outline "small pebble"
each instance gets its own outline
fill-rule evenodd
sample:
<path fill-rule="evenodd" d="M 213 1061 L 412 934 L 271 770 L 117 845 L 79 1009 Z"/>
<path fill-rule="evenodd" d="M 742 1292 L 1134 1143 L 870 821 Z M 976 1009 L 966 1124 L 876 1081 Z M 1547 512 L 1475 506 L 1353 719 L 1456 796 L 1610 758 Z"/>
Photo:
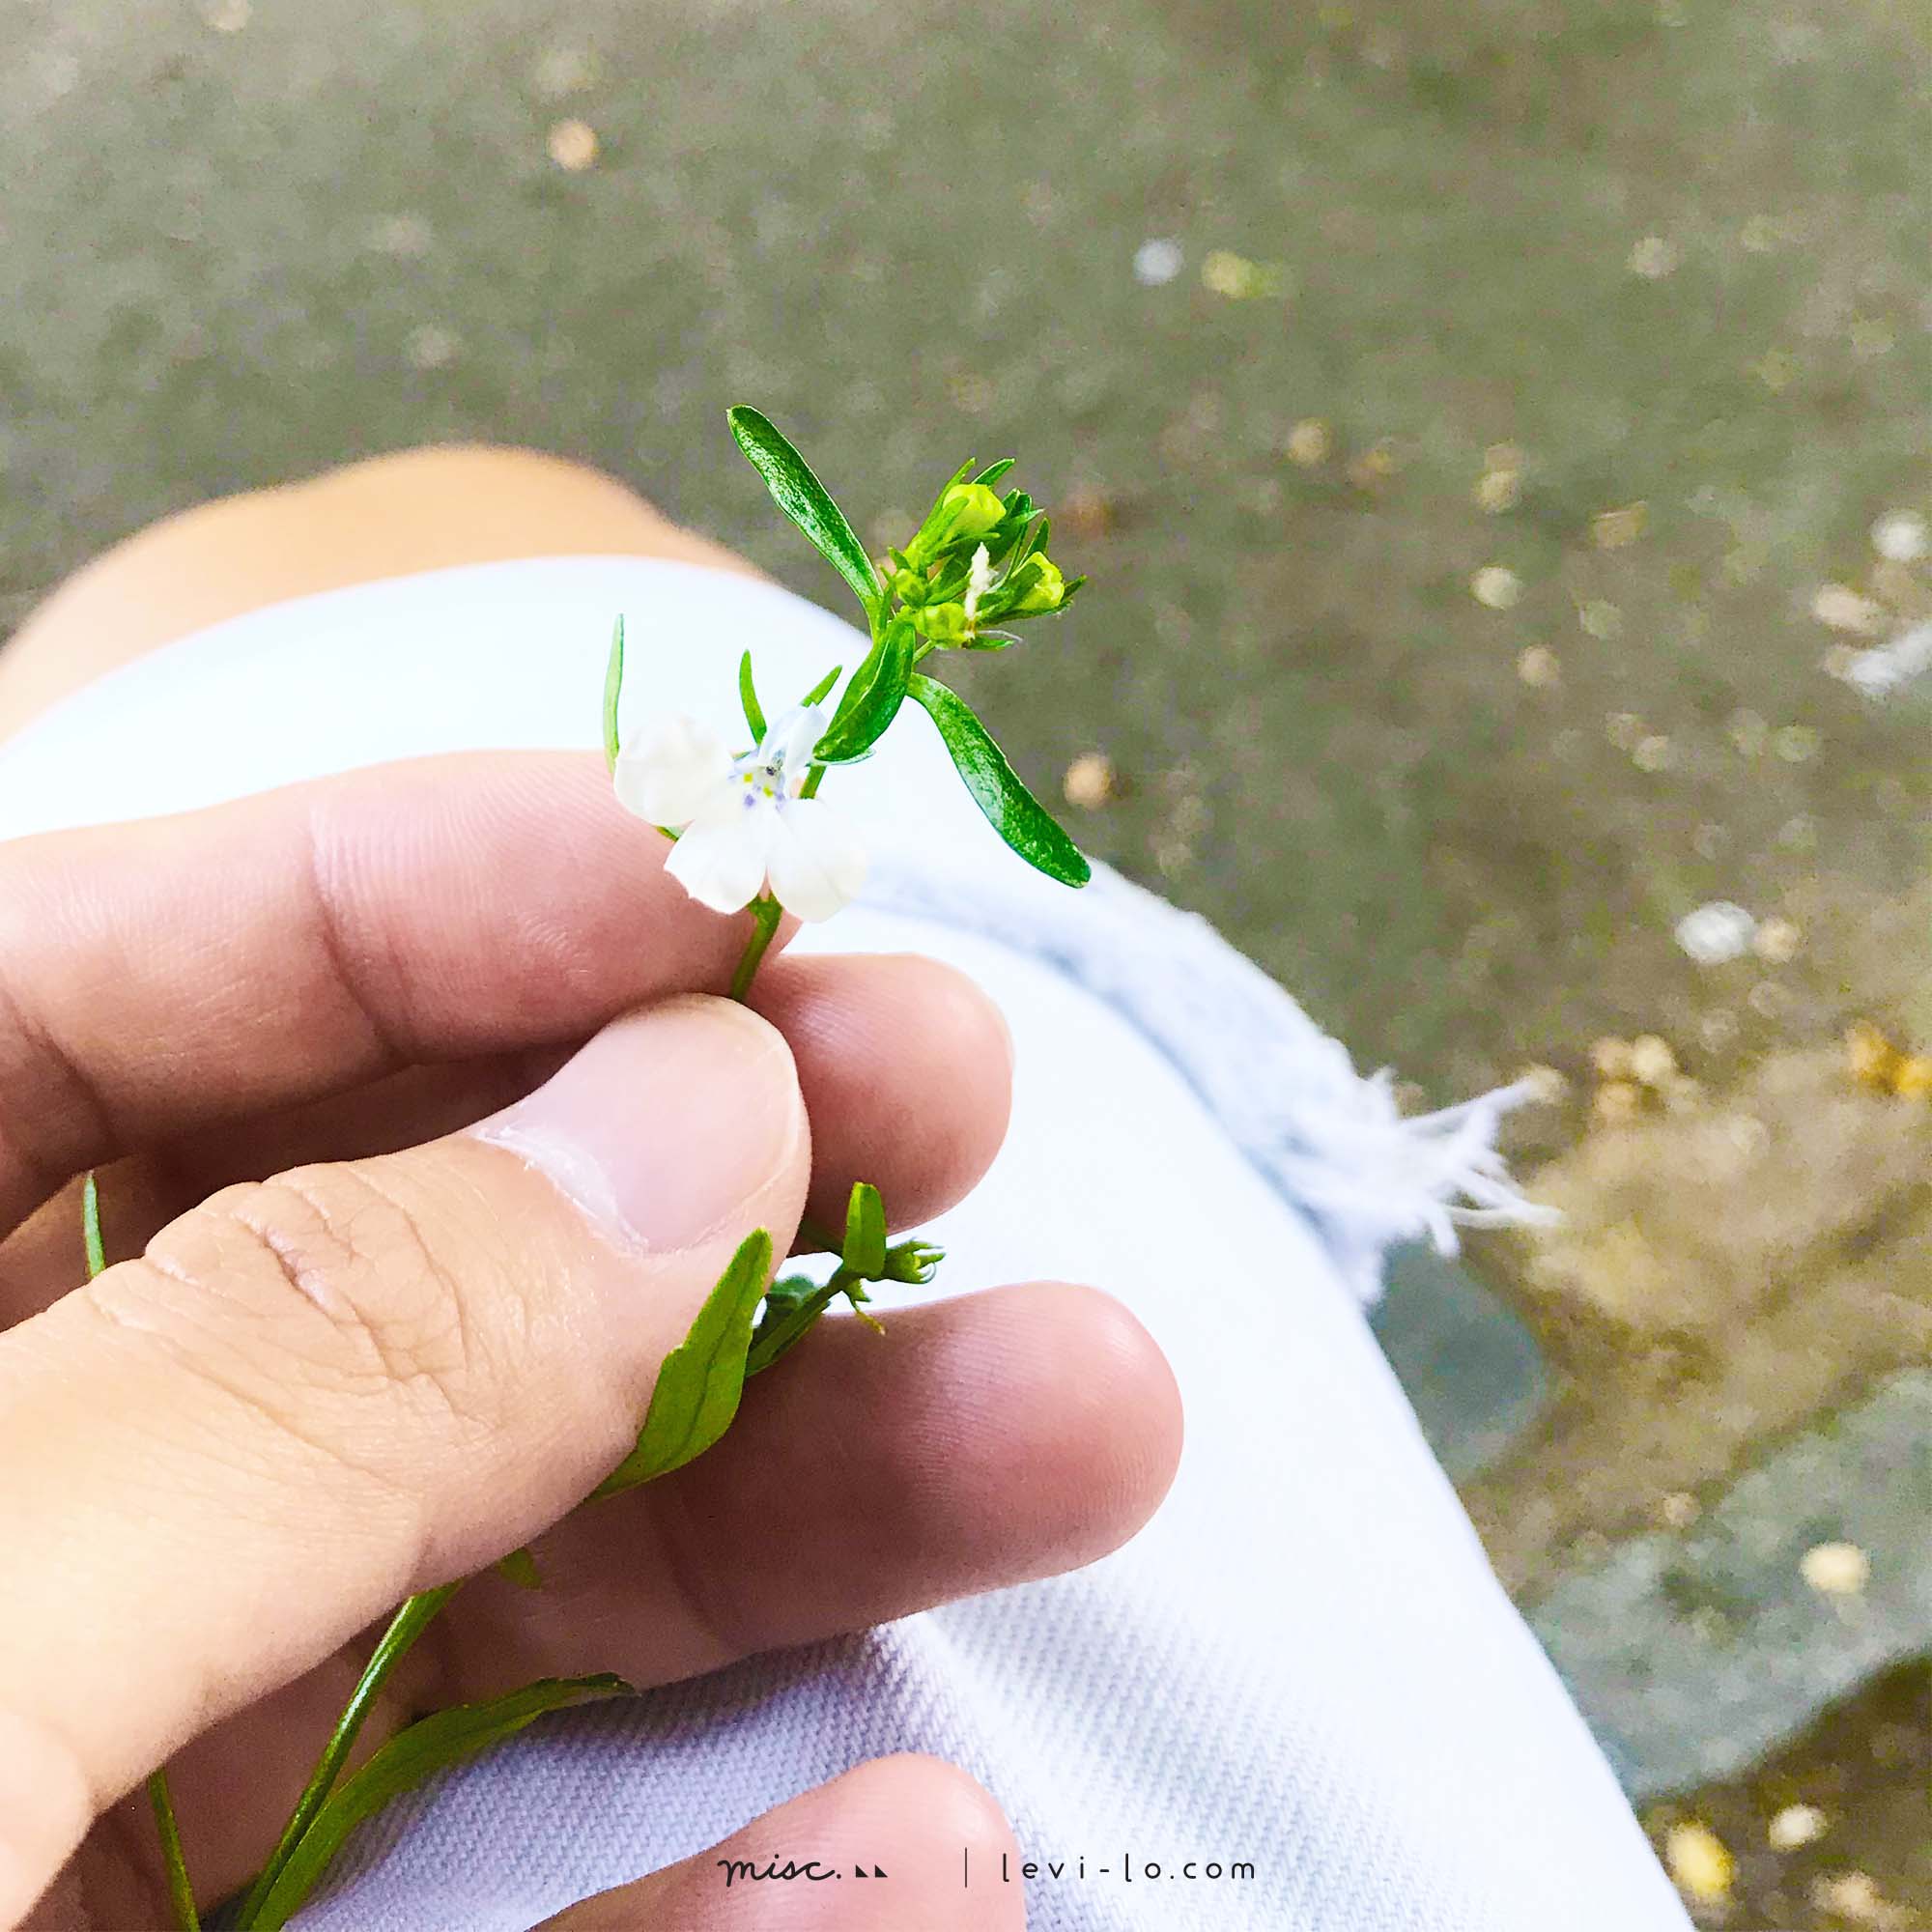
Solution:
<path fill-rule="evenodd" d="M 1913 512 L 1895 511 L 1884 515 L 1874 523 L 1870 535 L 1873 549 L 1882 557 L 1893 563 L 1910 563 L 1924 557 L 1932 547 L 1932 534 L 1924 518 Z"/>
<path fill-rule="evenodd" d="M 1248 299 L 1281 293 L 1284 285 L 1284 273 L 1278 265 L 1254 261 L 1228 250 L 1213 250 L 1204 259 L 1201 271 L 1202 284 L 1210 292 L 1231 299 Z"/>
<path fill-rule="evenodd" d="M 1492 610 L 1502 611 L 1512 608 L 1520 601 L 1523 587 L 1521 580 L 1513 570 L 1501 565 L 1489 565 L 1478 570 L 1471 579 L 1470 589 L 1477 602 Z"/>
<path fill-rule="evenodd" d="M 1561 668 L 1555 653 L 1544 645 L 1530 645 L 1520 653 L 1517 662 L 1517 673 L 1522 683 L 1535 689 L 1548 689 L 1557 686 L 1561 679 Z"/>
<path fill-rule="evenodd" d="M 1627 265 L 1631 272 L 1646 279 L 1657 280 L 1668 275 L 1679 264 L 1681 256 L 1677 247 L 1665 238 L 1653 235 L 1639 239 L 1631 251 Z"/>
<path fill-rule="evenodd" d="M 1063 778 L 1063 793 L 1068 804 L 1082 810 L 1093 810 L 1104 806 L 1116 793 L 1116 777 L 1114 767 L 1104 753 L 1089 753 L 1076 757 L 1067 768 Z"/>
<path fill-rule="evenodd" d="M 1559 1069 L 1546 1064 L 1536 1064 L 1526 1068 L 1519 1078 L 1519 1084 L 1526 1090 L 1532 1101 L 1545 1105 L 1554 1104 L 1562 1099 L 1568 1091 L 1569 1083 Z"/>
<path fill-rule="evenodd" d="M 1771 1818 L 1767 1830 L 1767 1838 L 1772 1849 L 1782 1852 L 1794 1850 L 1818 1839 L 1827 1829 L 1828 1821 L 1825 1813 L 1817 1807 L 1806 1804 L 1795 1804 L 1783 1807 Z"/>
<path fill-rule="evenodd" d="M 460 339 L 451 331 L 434 324 L 425 324 L 412 330 L 405 341 L 405 354 L 412 366 L 425 372 L 443 368 L 453 361 L 461 346 Z"/>
<path fill-rule="evenodd" d="M 1598 1087 L 1592 1100 L 1593 1113 L 1600 1123 L 1607 1125 L 1624 1125 L 1635 1120 L 1640 1113 L 1642 1102 L 1642 1090 L 1631 1080 L 1606 1080 Z"/>
<path fill-rule="evenodd" d="M 553 125 L 547 138 L 547 151 L 553 163 L 566 172 L 577 173 L 586 171 L 593 167 L 598 159 L 600 144 L 594 128 L 581 119 L 567 119 Z"/>
<path fill-rule="evenodd" d="M 1797 953 L 1801 941 L 1800 929 L 1792 921 L 1779 916 L 1775 916 L 1760 922 L 1751 943 L 1753 952 L 1762 959 L 1775 964 L 1788 963 Z"/>
<path fill-rule="evenodd" d="M 1897 1049 L 1879 1028 L 1861 1020 L 1848 1029 L 1844 1042 L 1847 1067 L 1856 1083 L 1875 1091 L 1889 1091 L 1893 1071 L 1902 1058 Z"/>
<path fill-rule="evenodd" d="M 597 78 L 597 64 L 591 55 L 578 49 L 565 47 L 548 50 L 540 56 L 534 67 L 532 78 L 536 93 L 545 99 L 557 100 L 589 88 Z"/>
<path fill-rule="evenodd" d="M 1696 1521 L 1701 1512 L 1696 1497 L 1689 1492 L 1679 1492 L 1664 1495 L 1659 1506 L 1659 1515 L 1667 1526 L 1677 1529 L 1687 1528 Z"/>
<path fill-rule="evenodd" d="M 1932 1055 L 1908 1055 L 1901 1058 L 1892 1069 L 1889 1084 L 1891 1092 L 1900 1097 L 1915 1100 L 1923 1100 L 1932 1096 Z"/>
<path fill-rule="evenodd" d="M 1591 526 L 1592 538 L 1597 548 L 1606 550 L 1623 548 L 1634 543 L 1643 532 L 1647 519 L 1647 502 L 1638 501 L 1629 505 L 1600 513 L 1593 518 Z"/>
<path fill-rule="evenodd" d="M 1701 905 L 1679 922 L 1674 932 L 1679 947 L 1696 963 L 1709 966 L 1724 963 L 1742 956 L 1749 948 L 1758 923 L 1751 913 L 1734 902 L 1719 900 Z"/>
<path fill-rule="evenodd" d="M 1806 762 L 1817 754 L 1821 742 L 1819 734 L 1813 727 L 1793 724 L 1781 727 L 1773 735 L 1772 748 L 1776 755 L 1784 762 L 1794 764 Z"/>
<path fill-rule="evenodd" d="M 1879 1924 L 1891 1919 L 1892 1914 L 1872 1879 L 1864 1872 L 1853 1871 L 1833 1877 L 1816 1879 L 1810 1889 L 1811 1903 L 1819 1910 L 1861 1924 Z"/>
<path fill-rule="evenodd" d="M 1886 614 L 1881 605 L 1846 584 L 1833 582 L 1821 586 L 1814 595 L 1810 607 L 1813 617 L 1831 629 L 1861 636 L 1876 635 L 1885 628 Z"/>
<path fill-rule="evenodd" d="M 1514 469 L 1489 469 L 1481 476 L 1475 488 L 1475 498 L 1480 507 L 1491 514 L 1500 514 L 1516 507 L 1520 497 L 1520 473 Z"/>
<path fill-rule="evenodd" d="M 1630 1061 L 1632 1073 L 1642 1084 L 1656 1088 L 1663 1087 L 1678 1070 L 1675 1052 L 1662 1037 L 1653 1034 L 1641 1036 L 1631 1042 Z"/>
<path fill-rule="evenodd" d="M 1591 1064 L 1600 1077 L 1605 1079 L 1628 1079 L 1634 1077 L 1634 1050 L 1631 1042 L 1615 1037 L 1604 1037 L 1593 1042 L 1590 1051 Z"/>
<path fill-rule="evenodd" d="M 1655 772 L 1666 769 L 1672 761 L 1672 749 L 1670 740 L 1664 734 L 1649 734 L 1640 740 L 1632 753 L 1633 762 L 1642 771 Z"/>
<path fill-rule="evenodd" d="M 1862 1592 L 1870 1578 L 1870 1561 L 1864 1549 L 1847 1542 L 1829 1542 L 1812 1547 L 1804 1552 L 1800 1565 L 1801 1575 L 1807 1585 L 1821 1594 L 1834 1596 L 1856 1596 Z"/>
<path fill-rule="evenodd" d="M 1172 282 L 1180 273 L 1184 264 L 1184 252 L 1179 242 L 1171 238 L 1150 238 L 1136 249 L 1133 259 L 1133 272 L 1136 280 L 1142 287 L 1156 287 Z"/>
<path fill-rule="evenodd" d="M 1600 640 L 1608 640 L 1618 636 L 1623 628 L 1622 612 L 1618 606 L 1605 600 L 1590 600 L 1578 608 L 1578 625 L 1588 635 Z"/>
<path fill-rule="evenodd" d="M 1735 1862 L 1728 1849 L 1713 1831 L 1702 1823 L 1690 1822 L 1672 1826 L 1665 1836 L 1664 1857 L 1668 1872 L 1681 1891 L 1697 1900 L 1717 1900 L 1729 1894 L 1735 1873 Z"/>
<path fill-rule="evenodd" d="M 1326 461 L 1332 452 L 1332 437 L 1328 424 L 1318 419 L 1305 419 L 1296 423 L 1290 432 L 1286 447 L 1289 459 L 1298 467 L 1315 468 Z"/>

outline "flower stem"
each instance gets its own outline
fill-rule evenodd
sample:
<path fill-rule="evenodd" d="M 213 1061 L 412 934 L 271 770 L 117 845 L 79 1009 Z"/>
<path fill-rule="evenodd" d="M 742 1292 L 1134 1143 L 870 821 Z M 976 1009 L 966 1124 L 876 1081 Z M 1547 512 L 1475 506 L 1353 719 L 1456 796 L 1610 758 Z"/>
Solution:
<path fill-rule="evenodd" d="M 373 1702 L 390 1674 L 461 1584 L 459 1580 L 412 1597 L 401 1605 L 369 1660 L 272 1854 L 249 1889 L 236 1920 L 237 1932 L 248 1932 L 277 1879 L 330 1793 Z"/>
<path fill-rule="evenodd" d="M 200 1932 L 200 1921 L 186 1869 L 165 1768 L 157 1768 L 147 1780 L 147 1790 L 156 1825 L 166 1874 L 167 1888 L 179 1932 Z"/>
<path fill-rule="evenodd" d="M 781 914 L 780 902 L 768 894 L 753 901 L 750 908 L 754 922 L 754 927 L 734 973 L 729 991 L 731 998 L 742 1003 L 746 1001 L 753 979 L 776 932 Z"/>

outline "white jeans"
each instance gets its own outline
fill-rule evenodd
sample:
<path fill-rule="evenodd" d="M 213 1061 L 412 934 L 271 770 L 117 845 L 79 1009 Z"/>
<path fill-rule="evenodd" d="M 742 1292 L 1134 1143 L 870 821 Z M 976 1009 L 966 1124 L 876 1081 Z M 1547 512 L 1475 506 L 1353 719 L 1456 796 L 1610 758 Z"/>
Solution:
<path fill-rule="evenodd" d="M 1385 1104 L 1283 998 L 1200 930 L 1114 882 L 1078 896 L 1030 875 L 980 823 L 920 713 L 873 763 L 838 778 L 881 850 L 879 893 L 800 944 L 833 950 L 919 950 L 969 970 L 1008 1014 L 1018 1061 L 1012 1133 L 985 1183 L 939 1225 L 946 1292 L 1037 1276 L 1094 1281 L 1127 1301 L 1169 1356 L 1186 1406 L 1186 1445 L 1174 1492 L 1136 1541 L 1090 1569 L 552 1720 L 366 1829 L 298 1923 L 312 1932 L 512 1932 L 583 1895 L 705 1847 L 758 1812 L 861 1760 L 903 1747 L 936 1751 L 983 1780 L 1044 1872 L 1028 1887 L 1032 1925 L 1068 1932 L 1682 1932 L 1688 1921 L 1561 1685 L 1503 1594 L 1359 1312 L 1377 1251 L 1423 1213 L 1394 1175 Z M 189 637 L 75 695 L 0 752 L 0 834 L 134 816 L 215 801 L 324 772 L 443 749 L 593 744 L 610 623 L 623 611 L 630 639 L 629 717 L 658 702 L 731 724 L 737 653 L 753 648 L 767 706 L 786 704 L 865 641 L 817 608 L 754 581 L 662 561 L 573 557 L 461 568 L 299 600 Z"/>

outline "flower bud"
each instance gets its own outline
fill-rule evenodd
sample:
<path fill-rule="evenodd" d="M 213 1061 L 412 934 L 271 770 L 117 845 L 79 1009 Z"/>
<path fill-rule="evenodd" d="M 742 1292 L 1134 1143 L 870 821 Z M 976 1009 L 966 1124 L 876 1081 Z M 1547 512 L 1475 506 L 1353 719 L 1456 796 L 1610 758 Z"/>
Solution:
<path fill-rule="evenodd" d="M 1027 560 L 1020 572 L 1024 586 L 1019 597 L 1009 608 L 1009 615 L 1041 614 L 1058 610 L 1065 597 L 1065 582 L 1062 571 L 1042 553 Z"/>
<path fill-rule="evenodd" d="M 915 629 L 923 636 L 937 643 L 948 644 L 960 642 L 968 636 L 969 627 L 963 605 L 953 600 L 912 610 L 909 613 Z"/>
<path fill-rule="evenodd" d="M 892 591 L 900 601 L 908 605 L 918 605 L 923 601 L 929 589 L 929 581 L 923 572 L 908 569 L 896 572 L 892 579 Z"/>
<path fill-rule="evenodd" d="M 1002 498 L 988 486 L 977 482 L 952 485 L 942 495 L 939 505 L 947 542 L 980 538 L 992 529 L 1005 518 L 1006 510 Z"/>

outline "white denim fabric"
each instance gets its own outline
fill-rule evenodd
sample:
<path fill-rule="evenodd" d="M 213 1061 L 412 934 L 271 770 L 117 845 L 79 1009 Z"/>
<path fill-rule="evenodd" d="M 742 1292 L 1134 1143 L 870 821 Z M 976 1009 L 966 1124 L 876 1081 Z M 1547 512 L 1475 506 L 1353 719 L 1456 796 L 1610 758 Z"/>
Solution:
<path fill-rule="evenodd" d="M 950 1255 L 931 1294 L 1040 1276 L 1095 1281 L 1126 1301 L 1167 1352 L 1186 1406 L 1186 1446 L 1173 1493 L 1137 1540 L 1090 1569 L 548 1720 L 364 1828 L 298 1924 L 306 1932 L 517 1932 L 576 1899 L 702 1849 L 772 1805 L 871 1756 L 930 1750 L 974 1773 L 1002 1802 L 1027 1857 L 1066 1866 L 1028 1886 L 1030 1924 L 1048 1932 L 1683 1932 L 1689 1922 L 1561 1684 L 1503 1594 L 1361 1316 L 1383 1246 L 1437 1221 L 1445 1163 L 1409 1148 L 1387 1101 L 1279 990 L 1203 927 L 1104 871 L 1084 895 L 1050 885 L 1005 853 L 966 798 L 923 713 L 911 713 L 874 762 L 838 775 L 827 794 L 865 817 L 876 863 L 865 902 L 797 943 L 819 950 L 918 950 L 970 971 L 1006 1011 L 1018 1054 L 1012 1133 L 985 1183 L 933 1229 Z M 611 620 L 623 611 L 631 646 L 626 719 L 662 703 L 735 733 L 735 659 L 751 647 L 767 707 L 788 703 L 865 641 L 837 618 L 775 586 L 689 565 L 575 557 L 446 570 L 286 603 L 188 638 L 78 693 L 0 751 L 0 834 L 176 810 L 387 758 L 469 747 L 594 745 Z M 1493 1123 L 1480 1109 L 1454 1122 L 1460 1158 Z M 1252 1863 L 1252 1878 L 1181 1876 L 1187 1862 Z"/>

